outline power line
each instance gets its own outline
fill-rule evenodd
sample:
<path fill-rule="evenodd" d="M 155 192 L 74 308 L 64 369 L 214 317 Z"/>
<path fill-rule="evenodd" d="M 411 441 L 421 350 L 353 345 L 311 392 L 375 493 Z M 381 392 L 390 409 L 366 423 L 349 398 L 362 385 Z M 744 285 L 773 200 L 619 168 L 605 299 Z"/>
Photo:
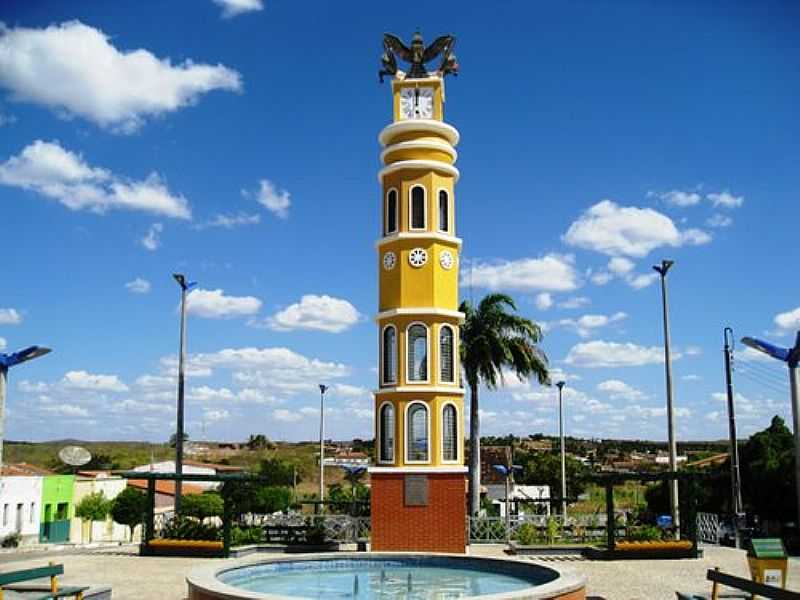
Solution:
<path fill-rule="evenodd" d="M 761 379 L 749 372 L 745 371 L 740 371 L 737 373 L 747 379 L 751 382 L 770 389 L 772 391 L 779 394 L 788 394 L 789 391 L 787 387 L 782 388 L 776 383 Z"/>

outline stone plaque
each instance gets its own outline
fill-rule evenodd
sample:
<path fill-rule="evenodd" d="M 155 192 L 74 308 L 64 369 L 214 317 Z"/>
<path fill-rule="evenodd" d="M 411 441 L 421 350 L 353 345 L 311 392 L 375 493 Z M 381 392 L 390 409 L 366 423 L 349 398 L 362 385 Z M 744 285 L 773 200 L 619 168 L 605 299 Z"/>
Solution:
<path fill-rule="evenodd" d="M 405 493 L 405 506 L 428 506 L 428 480 L 427 475 L 421 474 L 406 474 L 405 479 L 404 491 Z"/>

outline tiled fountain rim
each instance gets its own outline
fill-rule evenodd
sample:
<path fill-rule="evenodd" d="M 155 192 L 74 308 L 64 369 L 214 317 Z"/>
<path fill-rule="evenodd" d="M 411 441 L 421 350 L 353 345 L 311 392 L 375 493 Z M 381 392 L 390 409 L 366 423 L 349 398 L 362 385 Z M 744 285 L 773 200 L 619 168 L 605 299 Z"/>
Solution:
<path fill-rule="evenodd" d="M 281 562 L 302 562 L 351 559 L 360 560 L 384 560 L 435 557 L 442 557 L 467 562 L 488 565 L 502 563 L 506 567 L 514 565 L 523 570 L 550 571 L 559 574 L 554 580 L 526 589 L 510 592 L 472 597 L 484 600 L 543 600 L 560 597 L 585 588 L 586 578 L 570 570 L 535 564 L 527 560 L 511 558 L 480 557 L 458 554 L 409 552 L 338 552 L 321 554 L 284 556 L 267 558 L 254 561 L 239 561 L 222 565 L 217 564 L 194 568 L 187 577 L 190 592 L 189 599 L 193 599 L 192 591 L 196 590 L 204 595 L 198 597 L 223 600 L 296 600 L 303 596 L 288 596 L 261 593 L 249 591 L 222 583 L 218 578 L 220 574 L 241 567 L 250 567 Z"/>

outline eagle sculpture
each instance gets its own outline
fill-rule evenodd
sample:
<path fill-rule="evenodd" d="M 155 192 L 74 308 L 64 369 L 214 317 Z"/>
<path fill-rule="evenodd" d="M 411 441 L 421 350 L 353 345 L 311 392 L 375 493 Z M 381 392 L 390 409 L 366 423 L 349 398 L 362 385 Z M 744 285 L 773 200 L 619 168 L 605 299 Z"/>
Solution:
<path fill-rule="evenodd" d="M 459 66 L 455 55 L 452 51 L 456 38 L 452 35 L 439 36 L 433 43 L 426 47 L 420 32 L 415 32 L 409 49 L 397 36 L 386 33 L 383 40 L 384 52 L 381 58 L 382 68 L 378 75 L 382 83 L 385 75 L 389 75 L 404 79 L 417 79 L 429 77 L 425 65 L 441 55 L 442 59 L 434 74 L 442 76 L 450 74 L 457 75 Z M 397 57 L 411 65 L 408 73 L 398 70 Z"/>

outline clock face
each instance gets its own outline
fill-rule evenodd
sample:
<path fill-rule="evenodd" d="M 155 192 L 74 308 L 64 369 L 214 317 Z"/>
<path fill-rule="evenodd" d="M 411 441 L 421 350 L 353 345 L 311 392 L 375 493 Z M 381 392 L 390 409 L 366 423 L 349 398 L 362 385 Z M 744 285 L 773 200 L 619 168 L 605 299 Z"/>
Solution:
<path fill-rule="evenodd" d="M 453 267 L 455 260 L 452 253 L 447 250 L 442 250 L 439 256 L 439 259 L 441 267 L 446 270 L 449 270 Z"/>
<path fill-rule="evenodd" d="M 385 270 L 390 271 L 395 267 L 396 263 L 396 257 L 395 252 L 389 251 L 384 254 L 383 259 L 383 266 Z"/>
<path fill-rule="evenodd" d="M 427 87 L 420 87 L 412 88 L 408 87 L 401 90 L 400 95 L 400 117 L 403 119 L 432 119 L 433 115 L 434 95 L 433 88 Z"/>

